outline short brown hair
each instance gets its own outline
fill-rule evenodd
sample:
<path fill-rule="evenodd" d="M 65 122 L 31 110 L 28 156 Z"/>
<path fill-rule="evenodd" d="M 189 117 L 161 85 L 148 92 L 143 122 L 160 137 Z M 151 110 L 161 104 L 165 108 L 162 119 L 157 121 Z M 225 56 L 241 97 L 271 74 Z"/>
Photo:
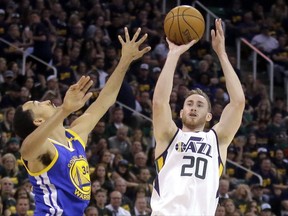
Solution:
<path fill-rule="evenodd" d="M 210 99 L 206 93 L 200 89 L 199 88 L 195 88 L 197 89 L 194 89 L 188 92 L 185 97 L 185 101 L 189 96 L 196 94 L 203 96 L 206 100 L 208 104 L 208 110 L 210 113 L 211 109 L 211 104 Z"/>

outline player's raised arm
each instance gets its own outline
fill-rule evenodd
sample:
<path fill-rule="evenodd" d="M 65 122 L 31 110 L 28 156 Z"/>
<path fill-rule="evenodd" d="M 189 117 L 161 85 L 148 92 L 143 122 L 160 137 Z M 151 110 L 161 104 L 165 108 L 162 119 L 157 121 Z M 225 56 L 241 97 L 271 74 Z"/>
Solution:
<path fill-rule="evenodd" d="M 178 46 L 167 39 L 166 40 L 169 46 L 169 50 L 165 64 L 159 77 L 154 91 L 153 100 L 153 127 L 156 144 L 155 156 L 158 157 L 166 148 L 169 143 L 172 139 L 177 130 L 176 124 L 173 122 L 169 103 L 170 95 L 172 91 L 173 85 L 173 78 L 177 63 L 180 56 L 182 54 L 189 49 L 192 45 L 196 43 L 196 39 L 187 44 Z"/>
<path fill-rule="evenodd" d="M 64 131 L 63 122 L 66 117 L 73 112 L 81 108 L 87 101 L 91 97 L 92 93 L 86 93 L 92 84 L 90 77 L 85 77 L 83 76 L 77 83 L 71 86 L 66 93 L 62 106 L 57 108 L 49 101 L 37 102 L 39 101 L 30 101 L 26 103 L 22 106 L 23 111 L 28 111 L 32 112 L 33 119 L 36 129 L 25 138 L 23 142 L 20 150 L 22 158 L 27 161 L 32 161 L 38 159 L 38 157 L 49 152 L 53 159 L 55 149 L 48 140 L 48 137 L 55 133 L 55 132 L 63 130 L 64 135 Z M 62 141 L 60 137 L 57 138 Z"/>
<path fill-rule="evenodd" d="M 220 119 L 219 123 L 213 127 L 217 133 L 220 145 L 224 146 L 224 152 L 228 146 L 231 142 L 240 126 L 244 109 L 245 103 L 245 98 L 242 87 L 240 81 L 235 72 L 228 58 L 225 48 L 225 40 L 224 33 L 222 28 L 221 19 L 216 19 L 215 24 L 216 30 L 211 30 L 212 42 L 212 46 L 218 57 L 225 77 L 226 85 L 227 90 L 230 98 L 230 102 L 224 109 Z"/>
<path fill-rule="evenodd" d="M 118 37 L 120 42 L 122 46 L 121 57 L 119 62 L 117 66 L 104 87 L 101 91 L 98 98 L 90 106 L 85 112 L 82 116 L 75 120 L 71 126 L 71 129 L 78 133 L 83 140 L 86 141 L 88 135 L 92 130 L 96 124 L 99 120 L 115 102 L 119 91 L 123 81 L 125 75 L 132 61 L 140 58 L 152 48 L 148 46 L 140 50 L 139 49 L 147 37 L 147 33 L 139 39 L 138 38 L 141 31 L 139 27 L 131 40 L 127 29 L 125 26 L 125 42 L 120 35 Z"/>

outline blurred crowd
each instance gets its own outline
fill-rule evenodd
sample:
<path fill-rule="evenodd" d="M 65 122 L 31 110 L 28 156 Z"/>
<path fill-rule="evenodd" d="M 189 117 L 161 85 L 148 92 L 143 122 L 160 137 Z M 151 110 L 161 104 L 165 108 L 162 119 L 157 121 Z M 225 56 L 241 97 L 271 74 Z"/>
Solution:
<path fill-rule="evenodd" d="M 87 105 L 94 101 L 117 64 L 121 53 L 121 45 L 117 39 L 117 35 L 123 35 L 125 25 L 132 36 L 139 26 L 143 33 L 149 34 L 146 44 L 153 49 L 131 65 L 120 90 L 116 103 L 96 125 L 87 144 L 86 152 L 90 168 L 92 186 L 91 201 L 85 212 L 85 216 L 100 215 L 151 215 L 150 200 L 153 180 L 156 175 L 154 164 L 154 142 L 151 121 L 153 91 L 168 51 L 163 30 L 163 21 L 165 16 L 162 12 L 162 1 L 156 0 L 1 0 L 0 5 L 0 43 L 0 148 L 1 152 L 0 163 L 0 215 L 33 215 L 34 205 L 32 189 L 26 172 L 21 163 L 19 151 L 22 141 L 14 133 L 12 120 L 17 106 L 29 100 L 50 100 L 56 105 L 60 105 L 68 87 L 75 82 L 83 75 L 88 75 L 95 81 L 92 88 L 93 96 Z M 275 85 L 284 90 L 284 80 L 287 74 L 288 62 L 287 34 L 288 28 L 288 3 L 284 0 L 250 2 L 237 0 L 223 2 L 224 10 L 220 16 L 226 24 L 226 41 L 229 58 L 242 84 L 246 97 L 246 105 L 242 124 L 228 150 L 228 159 L 246 168 L 242 169 L 230 163 L 226 164 L 225 174 L 221 177 L 219 191 L 220 200 L 216 215 L 223 216 L 288 215 L 288 189 L 287 182 L 288 160 L 288 140 L 287 133 L 288 125 L 287 108 L 285 98 L 275 96 L 273 104 L 269 98 L 268 87 L 263 81 L 254 79 L 251 71 L 242 71 L 236 68 L 235 40 L 240 36 L 245 38 L 275 62 Z M 215 57 L 209 41 L 202 38 L 198 43 L 180 57 L 174 77 L 173 89 L 170 99 L 172 114 L 177 125 L 181 126 L 179 114 L 185 95 L 191 88 L 200 88 L 208 94 L 212 103 L 213 119 L 207 125 L 207 129 L 218 122 L 223 109 L 229 100 L 225 85 L 225 78 Z M 86 107 L 70 115 L 63 123 L 68 127 Z M 259 72 L 265 72 L 267 65 L 259 60 Z M 35 57 L 28 56 L 24 65 L 22 51 Z M 244 49 L 245 55 L 249 59 L 250 52 Z M 36 60 L 41 59 L 46 65 Z"/>

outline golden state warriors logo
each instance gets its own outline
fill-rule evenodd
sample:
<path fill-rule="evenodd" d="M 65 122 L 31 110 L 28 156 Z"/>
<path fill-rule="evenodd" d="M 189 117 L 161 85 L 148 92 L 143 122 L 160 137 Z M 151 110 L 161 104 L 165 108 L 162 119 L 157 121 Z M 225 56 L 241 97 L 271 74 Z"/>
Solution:
<path fill-rule="evenodd" d="M 80 158 L 74 157 L 72 158 L 69 164 L 70 170 L 70 178 L 75 187 L 75 195 L 80 198 L 84 200 L 90 200 L 91 185 L 89 171 L 89 167 L 86 158 L 82 156 L 78 157 Z"/>

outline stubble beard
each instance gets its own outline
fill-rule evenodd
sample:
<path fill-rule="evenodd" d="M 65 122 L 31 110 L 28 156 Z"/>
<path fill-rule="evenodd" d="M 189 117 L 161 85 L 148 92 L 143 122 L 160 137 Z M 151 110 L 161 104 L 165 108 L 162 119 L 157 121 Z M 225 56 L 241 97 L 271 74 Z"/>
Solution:
<path fill-rule="evenodd" d="M 184 126 L 190 130 L 192 131 L 199 130 L 197 129 L 202 128 L 203 124 L 204 126 L 206 122 L 204 121 L 200 121 L 202 120 L 197 117 L 198 118 L 190 118 L 184 117 L 183 119 L 182 117 L 182 122 L 183 126 Z"/>

